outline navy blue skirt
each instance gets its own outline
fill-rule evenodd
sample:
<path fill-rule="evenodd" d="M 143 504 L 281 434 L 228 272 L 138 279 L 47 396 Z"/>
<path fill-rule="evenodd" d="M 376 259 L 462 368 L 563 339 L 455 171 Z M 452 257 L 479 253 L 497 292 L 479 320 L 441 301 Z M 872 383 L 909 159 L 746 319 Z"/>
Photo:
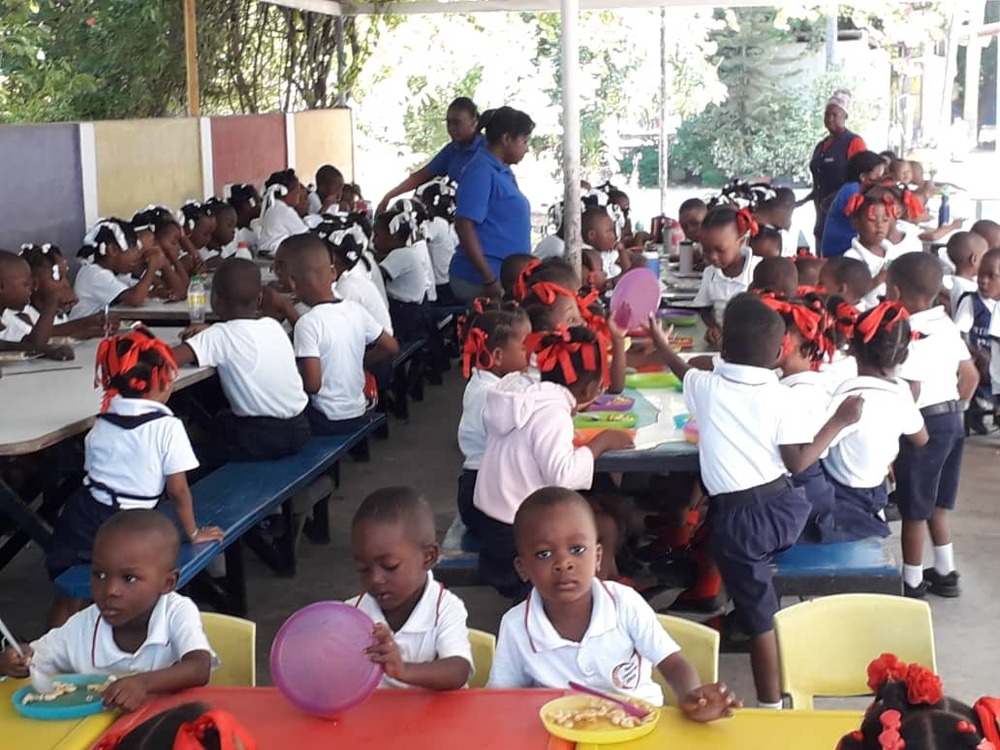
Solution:
<path fill-rule="evenodd" d="M 50 580 L 54 581 L 57 577 L 70 568 L 79 564 L 89 564 L 92 558 L 94 539 L 99 528 L 108 519 L 119 511 L 118 506 L 106 505 L 95 500 L 86 487 L 81 487 L 69 497 L 55 526 L 54 532 L 47 545 L 45 564 Z"/>

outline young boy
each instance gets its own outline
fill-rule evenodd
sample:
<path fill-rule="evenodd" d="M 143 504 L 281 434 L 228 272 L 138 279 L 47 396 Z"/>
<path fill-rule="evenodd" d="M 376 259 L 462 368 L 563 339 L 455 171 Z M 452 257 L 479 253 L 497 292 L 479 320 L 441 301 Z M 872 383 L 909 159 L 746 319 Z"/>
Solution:
<path fill-rule="evenodd" d="M 467 625 L 467 611 L 462 601 L 434 579 L 432 571 L 439 557 L 439 547 L 435 540 L 434 516 L 426 500 L 413 489 L 406 487 L 387 487 L 376 491 L 364 499 L 352 520 L 352 550 L 364 593 L 347 601 L 369 615 L 375 623 L 376 644 L 366 651 L 372 661 L 385 666 L 381 687 L 419 687 L 437 690 L 451 690 L 463 687 L 471 676 L 473 665 Z"/>
<path fill-rule="evenodd" d="M 799 285 L 796 265 L 790 258 L 778 257 L 770 257 L 762 259 L 754 269 L 749 290 L 759 294 L 772 293 L 779 296 L 783 299 L 789 300 L 795 297 Z"/>
<path fill-rule="evenodd" d="M 897 503 L 903 519 L 902 537 L 904 592 L 908 597 L 923 598 L 928 592 L 947 597 L 957 597 L 960 592 L 947 514 L 956 504 L 964 439 L 962 402 L 971 398 L 978 382 L 977 370 L 956 326 L 937 302 L 942 276 L 939 261 L 927 253 L 909 253 L 893 261 L 887 276 L 887 293 L 890 299 L 899 301 L 910 315 L 910 327 L 922 337 L 909 343 L 909 356 L 899 368 L 898 376 L 909 383 L 930 435 L 929 443 L 919 448 L 903 440 L 895 467 Z M 924 571 L 922 567 L 925 526 L 929 527 L 934 553 L 934 565 Z"/>
<path fill-rule="evenodd" d="M 966 420 L 969 428 L 979 434 L 986 434 L 988 430 L 983 420 L 984 412 L 994 412 L 990 371 L 993 343 L 990 331 L 992 322 L 1000 296 L 1000 248 L 984 252 L 981 261 L 977 260 L 977 276 L 973 290 L 962 295 L 953 311 L 953 318 L 971 353 L 979 374 L 979 383 L 975 400 L 966 413 Z"/>
<path fill-rule="evenodd" d="M 977 288 L 976 278 L 982 258 L 989 249 L 986 239 L 976 232 L 957 232 L 947 242 L 947 255 L 955 269 L 954 274 L 944 281 L 944 285 L 949 291 L 950 308 L 953 318 L 957 316 L 960 300 L 967 294 L 976 292 Z"/>
<path fill-rule="evenodd" d="M 335 278 L 326 244 L 312 233 L 288 237 L 281 245 L 287 256 L 287 272 L 290 285 L 303 303 L 311 308 L 296 321 L 294 331 L 294 350 L 305 391 L 311 397 L 306 412 L 313 433 L 329 435 L 350 432 L 358 427 L 365 414 L 364 368 L 392 359 L 399 351 L 397 341 L 383 330 L 362 306 L 351 300 L 336 300 L 331 287 Z"/>
<path fill-rule="evenodd" d="M 601 254 L 602 266 L 608 280 L 612 281 L 630 267 L 629 256 L 626 251 L 617 249 L 618 241 L 613 220 L 604 207 L 596 206 L 591 206 L 584 211 L 581 218 L 581 232 L 584 245 L 593 248 Z"/>
<path fill-rule="evenodd" d="M 224 460 L 273 460 L 299 452 L 310 436 L 309 423 L 304 413 L 308 402 L 296 364 L 291 342 L 279 323 L 274 318 L 258 316 L 262 293 L 260 270 L 252 261 L 230 257 L 222 262 L 213 278 L 211 304 L 222 323 L 194 325 L 181 333 L 183 343 L 172 349 L 178 365 L 194 364 L 216 368 L 232 412 L 221 419 L 217 443 Z"/>
<path fill-rule="evenodd" d="M 0 351 L 39 351 L 47 358 L 59 360 L 70 360 L 74 358 L 72 347 L 47 345 L 59 307 L 60 298 L 54 289 L 44 294 L 42 308 L 37 322 L 32 325 L 24 317 L 23 312 L 31 303 L 34 284 L 30 266 L 23 258 L 0 249 Z"/>
<path fill-rule="evenodd" d="M 776 641 L 771 620 L 779 605 L 772 581 L 771 561 L 776 552 L 796 543 L 807 521 L 811 506 L 801 488 L 794 488 L 787 473 L 797 474 L 813 464 L 839 432 L 860 418 L 861 398 L 847 399 L 824 425 L 825 413 L 803 414 L 787 386 L 781 385 L 774 370 L 783 353 L 786 327 L 781 317 L 754 296 L 745 294 L 734 298 L 725 310 L 721 353 L 723 361 L 710 372 L 693 369 L 671 349 L 660 327 L 652 320 L 649 331 L 664 362 L 683 381 L 686 406 L 699 423 L 701 479 L 711 499 L 711 543 L 725 586 L 735 605 L 738 623 L 751 638 L 751 664 L 760 708 L 782 708 Z"/>
<path fill-rule="evenodd" d="M 514 563 L 520 577 L 533 585 L 529 598 L 506 613 L 502 619 L 489 684 L 489 688 L 566 687 L 571 680 L 605 692 L 634 696 L 658 707 L 663 704 L 662 690 L 652 680 L 652 667 L 657 668 L 679 698 L 679 707 L 691 720 L 708 721 L 730 716 L 740 704 L 722 684 L 699 685 L 698 675 L 660 624 L 653 610 L 636 591 L 626 586 L 596 578 L 604 552 L 597 541 L 597 529 L 593 511 L 585 499 L 576 492 L 558 487 L 546 487 L 532 493 L 520 506 L 513 522 L 518 555 Z"/>
<path fill-rule="evenodd" d="M 693 198 L 684 201 L 679 207 L 678 218 L 679 223 L 687 241 L 699 246 L 702 239 L 701 225 L 708 211 L 707 205 L 702 199 Z"/>
<path fill-rule="evenodd" d="M 970 231 L 979 235 L 985 239 L 989 250 L 1000 246 L 1000 223 L 990 220 L 979 220 L 972 225 Z"/>
<path fill-rule="evenodd" d="M 340 213 L 339 205 L 345 184 L 345 180 L 341 171 L 332 165 L 327 164 L 320 167 L 315 174 L 316 190 L 308 195 L 308 214 L 313 215 L 320 215 L 328 213 Z"/>
<path fill-rule="evenodd" d="M 864 262 L 855 258 L 839 256 L 827 260 L 820 271 L 819 280 L 819 286 L 828 293 L 840 297 L 853 306 L 860 308 L 863 298 L 870 291 L 873 282 L 871 274 Z"/>
<path fill-rule="evenodd" d="M 36 691 L 51 691 L 52 678 L 62 674 L 91 673 L 113 675 L 119 678 L 104 691 L 103 702 L 107 706 L 133 712 L 153 694 L 177 692 L 207 684 L 211 669 L 219 664 L 204 633 L 198 608 L 192 601 L 174 591 L 179 576 L 175 567 L 180 541 L 178 532 L 169 519 L 158 511 L 137 509 L 119 512 L 103 523 L 94 540 L 91 587 L 94 603 L 28 646 L 22 646 L 28 661 L 22 661 L 10 647 L 0 655 L 0 673 L 17 677 L 31 676 Z"/>

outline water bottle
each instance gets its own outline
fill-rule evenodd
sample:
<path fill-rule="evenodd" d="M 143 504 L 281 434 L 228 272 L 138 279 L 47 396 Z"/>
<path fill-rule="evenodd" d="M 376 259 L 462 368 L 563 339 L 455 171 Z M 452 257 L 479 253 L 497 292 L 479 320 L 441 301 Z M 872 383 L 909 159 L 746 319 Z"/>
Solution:
<path fill-rule="evenodd" d="M 941 194 L 941 202 L 938 214 L 938 226 L 941 227 L 951 223 L 950 214 L 950 204 L 947 190 L 942 189 Z"/>
<path fill-rule="evenodd" d="M 206 290 L 203 281 L 199 275 L 193 275 L 190 279 L 187 298 L 188 304 L 190 324 L 197 324 L 204 323 L 206 318 L 207 299 Z"/>
<path fill-rule="evenodd" d="M 254 259 L 250 250 L 249 243 L 245 241 L 238 242 L 237 250 L 234 257 L 250 260 Z"/>
<path fill-rule="evenodd" d="M 679 255 L 681 243 L 685 241 L 686 237 L 679 221 L 675 220 L 671 220 L 670 245 L 670 257 L 676 257 Z"/>

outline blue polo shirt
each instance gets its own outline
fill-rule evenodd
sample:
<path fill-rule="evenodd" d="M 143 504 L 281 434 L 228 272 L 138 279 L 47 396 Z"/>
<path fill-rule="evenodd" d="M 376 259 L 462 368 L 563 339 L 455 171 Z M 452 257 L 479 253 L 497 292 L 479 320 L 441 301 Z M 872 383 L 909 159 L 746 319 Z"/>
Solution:
<path fill-rule="evenodd" d="M 472 220 L 484 256 L 494 274 L 498 276 L 502 261 L 511 254 L 526 254 L 531 252 L 531 221 L 529 201 L 519 189 L 511 168 L 499 160 L 487 148 L 483 148 L 468 162 L 458 187 L 456 199 L 456 217 Z M 450 265 L 450 274 L 473 283 L 483 282 L 460 243 Z"/>
<path fill-rule="evenodd" d="M 469 145 L 465 146 L 453 141 L 444 146 L 432 159 L 425 168 L 430 171 L 436 176 L 446 176 L 458 183 L 463 172 L 468 163 L 482 147 L 486 141 L 482 134 L 476 136 Z"/>
<path fill-rule="evenodd" d="M 825 224 L 820 249 L 820 255 L 827 258 L 841 256 L 850 248 L 853 240 L 857 233 L 853 226 L 851 219 L 845 215 L 844 211 L 849 200 L 855 195 L 861 192 L 860 182 L 849 182 L 841 187 L 835 197 L 830 207 Z"/>

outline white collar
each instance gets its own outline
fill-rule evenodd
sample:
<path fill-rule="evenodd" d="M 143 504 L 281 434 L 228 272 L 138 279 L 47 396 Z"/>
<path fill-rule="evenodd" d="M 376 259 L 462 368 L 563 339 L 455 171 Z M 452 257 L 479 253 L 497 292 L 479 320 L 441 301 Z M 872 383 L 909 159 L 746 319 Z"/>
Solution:
<path fill-rule="evenodd" d="M 96 669 L 106 669 L 121 661 L 123 655 L 127 658 L 129 654 L 121 650 L 114 641 L 113 627 L 98 614 L 94 627 L 91 648 L 92 665 Z M 164 646 L 170 643 L 170 636 L 166 614 L 168 594 L 160 596 L 153 609 L 148 623 L 146 637 L 142 644 L 131 656 L 137 655 L 145 648 L 156 645 Z"/>
<path fill-rule="evenodd" d="M 169 416 L 173 416 L 172 410 L 164 404 L 149 399 L 139 398 L 128 398 L 121 396 L 114 396 L 109 405 L 108 412 L 124 416 L 138 416 L 154 412 L 161 412 Z"/>
<path fill-rule="evenodd" d="M 440 606 L 445 590 L 444 586 L 435 580 L 432 572 L 428 571 L 423 593 L 406 621 L 395 633 L 422 633 L 431 631 L 438 625 Z M 383 623 L 387 621 L 377 600 L 366 593 L 362 593 L 354 606 L 373 612 Z M 362 608 L 362 601 L 366 602 Z"/>
<path fill-rule="evenodd" d="M 486 384 L 491 386 L 499 383 L 501 378 L 489 370 L 480 368 L 474 368 L 471 376 L 477 379 L 486 381 Z"/>
<path fill-rule="evenodd" d="M 852 248 L 861 255 L 863 261 L 870 265 L 870 259 L 879 263 L 886 263 L 886 256 L 878 256 L 866 247 L 861 244 L 859 239 L 856 236 L 852 241 Z M 887 247 L 891 247 L 887 240 L 882 242 L 883 252 L 887 251 Z"/>
<path fill-rule="evenodd" d="M 924 324 L 930 322 L 935 322 L 943 319 L 947 317 L 943 305 L 937 305 L 927 310 L 916 313 L 910 315 L 911 327 L 913 323 L 919 323 Z"/>
<path fill-rule="evenodd" d="M 898 380 L 886 380 L 882 378 L 870 376 L 857 376 L 857 377 L 846 379 L 836 389 L 835 395 L 840 395 L 859 390 L 877 390 L 894 393 L 900 392 L 901 384 Z"/>
<path fill-rule="evenodd" d="M 715 373 L 727 380 L 745 385 L 755 386 L 769 384 L 778 382 L 777 374 L 774 370 L 766 368 L 732 363 L 722 360 L 714 369 Z"/>
<path fill-rule="evenodd" d="M 806 385 L 819 385 L 823 378 L 822 373 L 807 370 L 802 372 L 785 376 L 780 379 L 780 383 L 787 386 Z"/>
<path fill-rule="evenodd" d="M 744 246 L 741 249 L 741 256 L 743 257 L 744 263 L 740 273 L 733 277 L 727 276 L 722 269 L 716 266 L 711 266 L 715 273 L 716 277 L 731 283 L 740 283 L 749 286 L 752 276 L 753 271 L 752 264 L 753 252 L 751 248 Z"/>
<path fill-rule="evenodd" d="M 580 643 L 567 640 L 559 634 L 544 611 L 544 603 L 537 589 L 533 588 L 525 604 L 525 628 L 528 641 L 533 652 L 554 650 L 565 646 L 578 647 L 589 638 L 595 637 L 616 629 L 619 625 L 617 600 L 604 583 L 595 577 L 592 582 L 592 594 L 593 602 L 590 622 Z"/>

